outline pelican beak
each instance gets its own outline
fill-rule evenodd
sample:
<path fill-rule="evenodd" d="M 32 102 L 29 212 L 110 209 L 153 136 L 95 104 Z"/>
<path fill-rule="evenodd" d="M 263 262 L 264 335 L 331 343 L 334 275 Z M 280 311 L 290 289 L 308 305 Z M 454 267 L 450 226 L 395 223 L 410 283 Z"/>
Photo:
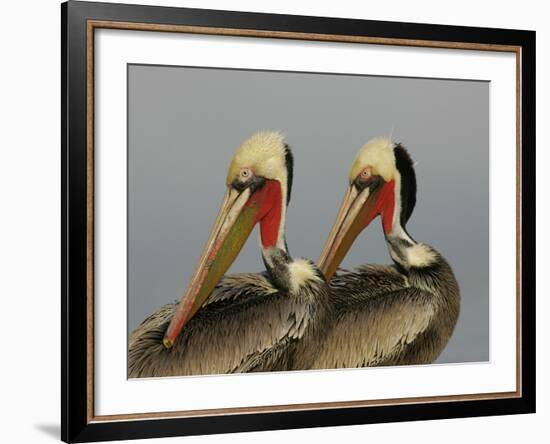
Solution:
<path fill-rule="evenodd" d="M 356 238 L 359 234 L 379 213 L 377 206 L 377 196 L 380 189 L 367 187 L 360 191 L 352 183 L 347 190 L 336 219 L 328 238 L 323 248 L 318 264 L 327 281 L 331 279 Z"/>
<path fill-rule="evenodd" d="M 222 205 L 205 246 L 204 250 L 192 277 L 167 330 L 162 343 L 169 349 L 174 343 L 187 321 L 194 315 L 211 293 L 219 281 L 236 258 L 249 236 L 257 220 L 257 214 L 259 210 L 259 202 L 255 199 L 250 199 L 251 193 L 249 188 L 239 191 L 229 186 L 224 198 Z"/>

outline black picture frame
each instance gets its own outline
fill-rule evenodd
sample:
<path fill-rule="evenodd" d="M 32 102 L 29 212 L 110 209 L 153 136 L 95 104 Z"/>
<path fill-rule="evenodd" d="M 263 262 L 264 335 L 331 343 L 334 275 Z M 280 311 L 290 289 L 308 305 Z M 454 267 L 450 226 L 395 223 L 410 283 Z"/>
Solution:
<path fill-rule="evenodd" d="M 359 20 L 146 6 L 70 1 L 61 5 L 61 35 L 62 173 L 61 177 L 62 193 L 62 312 L 61 439 L 66 442 L 82 442 L 299 428 L 528 413 L 535 412 L 535 110 L 535 31 L 528 31 Z M 87 356 L 91 322 L 87 302 L 89 279 L 88 222 L 89 218 L 87 173 L 89 166 L 87 151 L 89 136 L 87 129 L 88 110 L 87 105 L 87 37 L 89 20 L 97 20 L 251 30 L 339 36 L 366 36 L 374 38 L 440 42 L 458 42 L 491 45 L 510 45 L 520 48 L 521 104 L 520 170 L 521 184 L 521 258 L 521 328 L 518 332 L 521 339 L 521 395 L 509 398 L 368 406 L 326 408 L 315 410 L 242 413 L 223 415 L 108 421 L 96 421 L 90 416 L 89 377 L 91 370 Z"/>

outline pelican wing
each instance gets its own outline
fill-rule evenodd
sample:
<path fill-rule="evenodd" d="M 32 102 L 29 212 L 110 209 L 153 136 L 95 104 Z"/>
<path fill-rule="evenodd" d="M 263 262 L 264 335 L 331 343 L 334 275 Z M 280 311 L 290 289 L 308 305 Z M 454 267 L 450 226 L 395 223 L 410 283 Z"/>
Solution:
<path fill-rule="evenodd" d="M 173 347 L 168 350 L 162 345 L 162 338 L 177 306 L 177 303 L 165 305 L 143 322 L 132 334 L 129 341 L 129 377 L 147 377 L 197 375 L 276 370 L 284 368 L 287 348 L 303 335 L 309 314 L 307 308 L 275 289 L 263 274 L 237 274 L 224 277 L 204 305 L 186 325 Z"/>
<path fill-rule="evenodd" d="M 331 284 L 333 308 L 336 315 L 333 326 L 328 333 L 313 368 L 347 368 L 399 364 L 407 349 L 414 346 L 414 341 L 421 335 L 426 335 L 436 312 L 433 293 L 409 286 L 405 277 L 397 272 L 394 267 L 378 266 L 367 266 L 353 272 L 347 272 L 335 278 Z"/>

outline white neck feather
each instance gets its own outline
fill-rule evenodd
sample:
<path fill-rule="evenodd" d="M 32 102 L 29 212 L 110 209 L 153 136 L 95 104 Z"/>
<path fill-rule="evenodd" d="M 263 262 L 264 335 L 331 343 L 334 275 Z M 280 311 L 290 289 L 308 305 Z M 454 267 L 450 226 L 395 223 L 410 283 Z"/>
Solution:
<path fill-rule="evenodd" d="M 401 211 L 402 207 L 401 196 L 401 176 L 397 171 L 394 178 L 395 182 L 394 197 L 395 206 L 393 214 L 392 227 L 392 232 L 386 236 L 386 239 L 390 254 L 393 260 L 402 266 L 407 269 L 414 268 L 422 268 L 432 265 L 436 260 L 436 252 L 429 246 L 415 241 L 407 232 L 401 224 Z"/>

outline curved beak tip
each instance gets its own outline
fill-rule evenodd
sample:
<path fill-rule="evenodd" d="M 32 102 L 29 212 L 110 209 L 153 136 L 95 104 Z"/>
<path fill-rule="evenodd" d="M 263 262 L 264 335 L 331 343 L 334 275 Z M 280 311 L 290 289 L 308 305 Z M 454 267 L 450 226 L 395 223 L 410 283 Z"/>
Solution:
<path fill-rule="evenodd" d="M 163 340 L 163 344 L 166 349 L 170 349 L 173 346 L 174 342 L 170 339 L 168 338 L 164 338 Z"/>

